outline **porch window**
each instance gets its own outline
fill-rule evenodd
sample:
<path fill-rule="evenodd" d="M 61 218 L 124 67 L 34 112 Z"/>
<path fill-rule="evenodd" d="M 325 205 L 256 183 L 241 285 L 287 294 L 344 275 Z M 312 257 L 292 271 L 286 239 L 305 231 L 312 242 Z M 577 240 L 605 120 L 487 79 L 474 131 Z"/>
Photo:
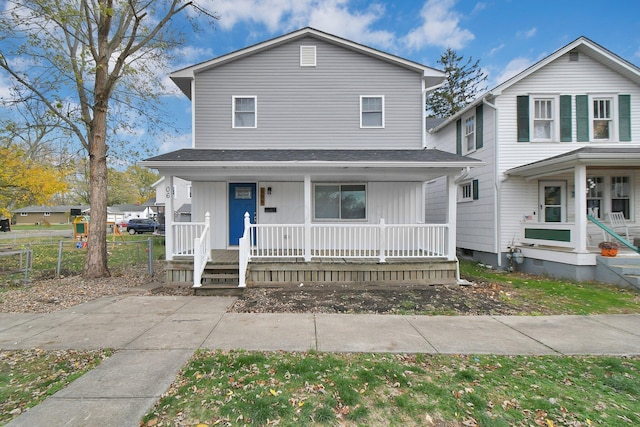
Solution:
<path fill-rule="evenodd" d="M 603 219 L 603 212 L 604 184 L 604 177 L 589 177 L 587 180 L 587 213 L 592 216 L 598 219 Z"/>
<path fill-rule="evenodd" d="M 593 140 L 611 140 L 613 131 L 612 124 L 613 124 L 612 117 L 612 102 L 611 98 L 593 98 L 593 128 Z"/>
<path fill-rule="evenodd" d="M 360 128 L 384 128 L 384 96 L 361 96 L 361 119 Z"/>
<path fill-rule="evenodd" d="M 362 184 L 316 184 L 314 187 L 314 217 L 318 220 L 362 220 L 366 219 L 366 185 Z"/>
<path fill-rule="evenodd" d="M 475 142 L 476 141 L 475 134 L 475 114 L 465 119 L 465 132 L 464 136 L 466 144 L 466 151 L 467 153 L 475 151 L 476 147 Z"/>
<path fill-rule="evenodd" d="M 627 176 L 615 176 L 611 178 L 611 212 L 623 212 L 625 219 L 631 219 L 630 204 L 630 178 Z"/>
<path fill-rule="evenodd" d="M 256 114 L 257 100 L 255 96 L 251 97 L 239 97 L 233 96 L 233 128 L 257 128 Z"/>
<path fill-rule="evenodd" d="M 554 104 L 553 99 L 545 98 L 533 98 L 533 108 L 534 112 L 533 119 L 533 141 L 550 141 L 553 139 L 554 117 Z"/>

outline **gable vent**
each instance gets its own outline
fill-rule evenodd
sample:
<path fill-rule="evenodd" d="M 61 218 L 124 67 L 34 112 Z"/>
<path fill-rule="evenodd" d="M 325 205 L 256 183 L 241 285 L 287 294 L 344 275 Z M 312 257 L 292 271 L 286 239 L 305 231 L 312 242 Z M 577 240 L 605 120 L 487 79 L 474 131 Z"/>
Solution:
<path fill-rule="evenodd" d="M 577 51 L 573 51 L 569 52 L 569 61 L 572 62 L 578 62 L 579 60 L 579 52 Z"/>
<path fill-rule="evenodd" d="M 300 67 L 316 67 L 316 46 L 300 46 Z"/>

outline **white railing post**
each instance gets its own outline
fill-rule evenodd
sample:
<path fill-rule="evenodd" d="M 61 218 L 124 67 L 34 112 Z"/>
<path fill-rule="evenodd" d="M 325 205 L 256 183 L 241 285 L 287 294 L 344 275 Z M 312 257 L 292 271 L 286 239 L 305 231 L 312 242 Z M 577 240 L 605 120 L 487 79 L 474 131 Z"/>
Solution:
<path fill-rule="evenodd" d="M 380 218 L 379 235 L 379 262 L 383 264 L 386 260 L 386 245 L 387 237 L 386 226 L 384 218 Z"/>
<path fill-rule="evenodd" d="M 250 229 L 251 225 L 250 220 L 250 216 L 248 212 L 245 212 L 244 217 L 244 229 L 243 236 L 239 240 L 239 287 L 243 288 L 246 287 L 246 274 L 248 265 L 251 255 L 251 246 L 252 246 Z"/>
<path fill-rule="evenodd" d="M 207 256 L 207 261 L 211 261 L 211 241 L 210 234 L 211 230 L 210 217 L 210 213 L 206 211 L 205 216 L 205 228 L 207 231 L 206 236 L 204 236 L 206 240 L 205 243 L 205 248 Z"/>

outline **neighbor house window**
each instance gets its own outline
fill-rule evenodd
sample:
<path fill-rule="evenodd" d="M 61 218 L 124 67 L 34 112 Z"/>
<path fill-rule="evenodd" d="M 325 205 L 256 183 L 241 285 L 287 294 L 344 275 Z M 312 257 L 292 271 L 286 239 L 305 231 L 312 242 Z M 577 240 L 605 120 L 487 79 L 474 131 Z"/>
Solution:
<path fill-rule="evenodd" d="M 44 216 L 47 217 L 51 215 L 51 213 L 49 212 L 44 212 Z"/>
<path fill-rule="evenodd" d="M 613 140 L 612 102 L 612 98 L 594 98 L 592 106 L 593 109 L 592 114 L 592 124 L 593 140 Z"/>
<path fill-rule="evenodd" d="M 551 141 L 554 137 L 554 100 L 547 98 L 533 98 L 533 122 L 532 126 L 533 132 L 533 141 Z"/>
<path fill-rule="evenodd" d="M 384 128 L 384 97 L 380 96 L 361 96 L 361 128 Z"/>
<path fill-rule="evenodd" d="M 362 220 L 366 219 L 366 184 L 316 184 L 314 187 L 314 218 L 318 220 Z"/>
<path fill-rule="evenodd" d="M 22 212 L 21 211 L 20 216 L 24 217 L 28 216 L 28 213 L 26 212 Z"/>
<path fill-rule="evenodd" d="M 631 199 L 630 177 L 626 176 L 615 176 L 611 178 L 611 212 L 623 212 L 625 219 L 631 219 L 630 203 Z"/>
<path fill-rule="evenodd" d="M 245 97 L 233 96 L 233 128 L 257 128 L 257 101 L 256 97 Z"/>
<path fill-rule="evenodd" d="M 460 186 L 460 197 L 459 201 L 464 202 L 468 201 L 472 201 L 473 199 L 472 182 L 470 181 L 468 182 L 462 183 Z"/>
<path fill-rule="evenodd" d="M 466 118 L 464 123 L 464 133 L 466 152 L 470 152 L 475 151 L 476 147 L 475 140 L 476 142 L 475 134 L 476 130 L 475 121 L 475 115 Z"/>
<path fill-rule="evenodd" d="M 604 212 L 603 200 L 605 196 L 605 192 L 604 177 L 587 177 L 587 213 L 596 218 L 601 219 Z"/>

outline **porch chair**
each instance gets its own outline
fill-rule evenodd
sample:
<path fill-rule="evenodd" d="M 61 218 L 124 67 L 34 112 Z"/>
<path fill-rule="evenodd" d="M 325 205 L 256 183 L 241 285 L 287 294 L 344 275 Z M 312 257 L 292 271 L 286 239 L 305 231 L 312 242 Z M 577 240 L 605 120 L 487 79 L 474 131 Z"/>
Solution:
<path fill-rule="evenodd" d="M 608 214 L 612 230 L 619 234 L 623 234 L 620 232 L 623 231 L 627 241 L 630 241 L 629 228 L 626 222 L 623 212 L 612 212 Z"/>

